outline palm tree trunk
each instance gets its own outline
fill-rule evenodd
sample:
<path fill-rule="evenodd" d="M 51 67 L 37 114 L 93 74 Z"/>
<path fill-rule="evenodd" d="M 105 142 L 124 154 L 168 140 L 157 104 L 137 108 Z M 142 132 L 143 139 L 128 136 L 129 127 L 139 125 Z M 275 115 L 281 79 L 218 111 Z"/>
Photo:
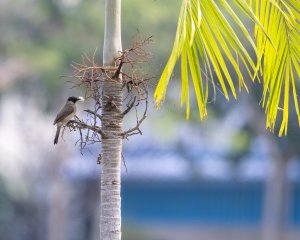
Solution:
<path fill-rule="evenodd" d="M 288 213 L 287 212 L 288 197 L 289 195 L 288 182 L 286 178 L 286 172 L 287 164 L 288 160 L 285 159 L 277 154 L 274 154 L 273 158 L 273 162 L 272 171 L 269 177 L 266 181 L 265 191 L 264 214 L 262 234 L 262 240 L 281 240 L 285 239 L 285 232 L 287 224 Z"/>
<path fill-rule="evenodd" d="M 122 86 L 121 79 L 112 79 L 108 77 L 103 80 L 101 89 L 102 93 L 101 103 L 102 107 L 102 129 L 106 137 L 102 139 L 102 164 L 101 187 L 100 225 L 100 240 L 121 240 L 121 199 L 120 195 L 121 187 L 121 176 L 120 178 L 121 164 L 122 138 L 121 137 L 123 116 L 122 118 Z M 103 64 L 106 66 L 113 66 L 115 57 L 118 57 L 122 49 L 121 42 L 121 27 L 120 22 L 121 4 L 121 0 L 105 0 L 105 32 L 104 37 Z"/>
<path fill-rule="evenodd" d="M 100 209 L 101 213 L 100 218 L 100 240 L 117 240 L 121 239 L 121 199 L 120 195 L 121 181 L 120 175 L 121 163 L 121 159 L 122 139 L 116 135 L 120 135 L 122 128 L 122 120 L 121 113 L 115 108 L 117 107 L 121 107 L 121 85 L 122 84 L 108 81 L 103 82 L 103 95 L 102 101 L 104 106 L 108 105 L 110 107 L 104 107 L 102 114 L 102 130 L 107 136 L 107 138 L 102 139 L 102 164 L 101 187 L 101 205 Z M 111 96 L 114 97 L 113 103 L 115 107 L 112 108 L 110 102 Z M 104 94 L 108 92 L 108 96 Z"/>
<path fill-rule="evenodd" d="M 288 153 L 279 149 L 279 146 L 274 139 L 274 135 L 268 133 L 264 127 L 265 118 L 262 112 L 253 109 L 258 107 L 253 105 L 255 102 L 253 97 L 247 96 L 245 99 L 248 109 L 252 109 L 250 113 L 251 125 L 253 130 L 257 136 L 264 136 L 267 141 L 269 154 L 272 161 L 271 171 L 270 174 L 266 180 L 265 185 L 262 219 L 261 240 L 283 240 L 285 236 L 285 229 L 287 225 L 288 217 L 288 207 L 290 192 L 289 185 L 286 174 L 286 170 L 289 158 Z"/>

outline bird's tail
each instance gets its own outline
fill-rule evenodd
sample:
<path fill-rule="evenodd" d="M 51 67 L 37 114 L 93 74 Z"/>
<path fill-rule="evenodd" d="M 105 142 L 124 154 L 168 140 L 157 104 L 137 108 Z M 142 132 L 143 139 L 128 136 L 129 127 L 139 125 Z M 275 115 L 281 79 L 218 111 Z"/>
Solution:
<path fill-rule="evenodd" d="M 61 127 L 57 126 L 57 129 L 54 141 L 54 145 L 58 143 L 58 140 L 60 132 L 60 128 Z"/>

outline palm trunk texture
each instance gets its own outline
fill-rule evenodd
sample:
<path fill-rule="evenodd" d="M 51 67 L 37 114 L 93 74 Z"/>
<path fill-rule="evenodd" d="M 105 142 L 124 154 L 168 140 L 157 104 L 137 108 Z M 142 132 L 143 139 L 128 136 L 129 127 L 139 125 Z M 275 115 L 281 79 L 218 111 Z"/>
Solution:
<path fill-rule="evenodd" d="M 122 114 L 119 110 L 122 106 L 122 87 L 120 82 L 114 82 L 106 80 L 103 84 L 103 91 L 102 106 L 104 106 L 102 112 L 102 130 L 107 136 L 107 138 L 102 139 L 102 163 L 101 186 L 101 199 L 100 232 L 100 240 L 117 240 L 121 239 L 121 199 L 120 195 L 121 183 L 120 173 L 121 167 L 121 162 L 122 140 L 120 136 L 122 129 Z M 105 95 L 106 92 L 109 95 Z M 111 103 L 113 100 L 113 106 Z"/>
<path fill-rule="evenodd" d="M 100 240 L 121 240 L 121 176 L 121 163 L 122 141 L 122 137 L 121 137 L 123 117 L 122 116 L 122 86 L 121 79 L 112 79 L 108 77 L 104 79 L 101 87 L 102 95 L 101 103 L 102 107 L 102 118 L 101 127 L 106 136 L 106 137 L 102 139 L 102 161 L 101 188 L 100 225 Z M 106 66 L 114 66 L 114 58 L 118 57 L 122 49 L 121 40 L 121 26 L 120 22 L 121 18 L 121 0 L 105 0 L 105 30 L 104 37 L 103 64 Z"/>

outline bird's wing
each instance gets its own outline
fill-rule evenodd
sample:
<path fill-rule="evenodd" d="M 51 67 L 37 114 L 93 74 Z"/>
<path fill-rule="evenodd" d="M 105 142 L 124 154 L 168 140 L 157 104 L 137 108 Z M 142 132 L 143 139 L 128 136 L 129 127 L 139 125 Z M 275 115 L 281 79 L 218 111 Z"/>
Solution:
<path fill-rule="evenodd" d="M 57 124 L 56 123 L 61 121 L 70 115 L 75 111 L 74 105 L 73 104 L 71 105 L 67 103 L 61 110 L 57 115 L 54 121 L 53 125 Z"/>

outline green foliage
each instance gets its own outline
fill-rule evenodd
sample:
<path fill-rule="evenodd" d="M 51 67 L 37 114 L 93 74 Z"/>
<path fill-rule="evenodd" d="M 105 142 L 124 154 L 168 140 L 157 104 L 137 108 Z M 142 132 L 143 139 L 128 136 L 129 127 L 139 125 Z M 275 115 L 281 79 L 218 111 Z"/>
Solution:
<path fill-rule="evenodd" d="M 200 119 L 204 119 L 207 114 L 206 108 L 208 96 L 208 83 L 216 78 L 226 99 L 229 99 L 229 89 L 232 95 L 236 98 L 236 89 L 233 78 L 228 68 L 226 61 L 230 62 L 238 79 L 239 88 L 245 87 L 247 89 L 246 85 L 239 66 L 238 58 L 245 66 L 250 74 L 256 67 L 248 52 L 238 37 L 237 29 L 243 33 L 245 37 L 245 41 L 249 43 L 255 51 L 255 45 L 250 35 L 240 19 L 234 12 L 231 6 L 225 1 L 218 1 L 219 5 L 214 0 L 204 1 L 192 0 L 190 1 L 183 1 L 180 13 L 177 31 L 173 49 L 171 55 L 159 81 L 155 94 L 156 107 L 159 106 L 164 99 L 169 81 L 177 60 L 181 56 L 182 87 L 181 104 L 186 103 L 186 115 L 188 119 L 190 110 L 189 103 L 189 73 L 190 73 L 197 100 L 200 115 Z M 248 12 L 251 17 L 256 20 L 250 9 L 245 6 L 242 1 L 237 1 L 239 9 Z M 235 23 L 235 29 L 221 10 L 225 11 L 231 16 Z"/>
<path fill-rule="evenodd" d="M 71 70 L 69 65 L 72 61 L 76 61 L 80 62 L 82 54 L 92 55 L 96 47 L 98 47 L 97 57 L 97 61 L 101 63 L 102 59 L 102 55 L 104 16 L 104 0 L 96 0 L 74 1 L 74 4 L 64 4 L 71 1 L 60 1 L 50 0 L 25 2 L 20 0 L 12 1 L 5 0 L 3 7 L 0 11 L 1 30 L 0 49 L 2 58 L 11 60 L 20 59 L 27 64 L 24 68 L 28 69 L 29 74 L 25 76 L 18 76 L 25 80 L 34 80 L 37 84 L 45 86 L 50 97 L 62 88 L 65 79 L 60 78 L 61 75 L 67 75 Z M 152 77 L 158 74 L 163 62 L 171 48 L 172 36 L 169 32 L 176 29 L 176 25 L 173 20 L 177 17 L 176 9 L 180 6 L 180 1 L 175 1 L 171 5 L 169 0 L 149 1 L 132 0 L 122 2 L 122 40 L 124 49 L 130 47 L 134 38 L 139 30 L 141 37 L 145 36 L 154 35 L 155 45 L 151 46 L 153 54 L 153 61 L 149 66 Z"/>
<path fill-rule="evenodd" d="M 282 111 L 282 119 L 279 131 L 280 136 L 287 134 L 290 102 L 290 92 L 292 92 L 295 108 L 298 118 L 299 125 L 300 123 L 300 115 L 297 96 L 296 85 L 295 80 L 300 77 L 300 25 L 300 2 L 296 0 L 270 0 L 256 1 L 249 0 L 249 5 L 253 7 L 257 16 L 263 25 L 264 28 L 272 39 L 272 43 L 266 39 L 265 34 L 260 31 L 256 26 L 255 34 L 257 49 L 258 64 L 261 64 L 258 76 L 263 78 L 263 94 L 261 103 L 265 110 L 267 116 L 266 127 L 274 130 L 279 110 Z"/>
<path fill-rule="evenodd" d="M 7 60 L 21 59 L 25 63 L 29 73 L 27 76 L 19 76 L 25 80 L 37 80 L 37 84 L 45 86 L 50 95 L 57 91 L 64 82 L 60 77 L 62 75 L 67 75 L 70 70 L 69 64 L 73 61 L 80 61 L 82 53 L 92 54 L 96 47 L 102 45 L 103 24 L 104 20 L 103 14 L 104 10 L 104 3 L 95 0 L 85 1 L 80 1 L 75 5 L 65 6 L 62 1 L 44 0 L 46 1 L 31 1 L 27 3 L 20 1 L 7 1 L 7 6 L 3 5 L 6 11 L 1 12 L 2 16 L 0 18 L 2 24 L 1 29 L 3 34 L 0 43 L 0 47 Z M 98 55 L 101 56 L 100 50 Z"/>
<path fill-rule="evenodd" d="M 289 114 L 289 92 L 292 91 L 297 114 L 300 122 L 295 81 L 300 72 L 299 59 L 300 55 L 299 34 L 299 16 L 300 2 L 293 0 L 288 1 L 280 0 L 249 1 L 237 0 L 233 1 L 232 6 L 222 0 L 210 0 L 206 1 L 192 0 L 184 0 L 182 4 L 173 49 L 159 81 L 154 95 L 156 107 L 159 107 L 165 98 L 167 87 L 177 61 L 181 56 L 181 79 L 182 83 L 181 100 L 181 106 L 186 102 L 186 115 L 188 119 L 190 112 L 190 97 L 189 89 L 192 84 L 196 96 L 201 120 L 205 118 L 207 114 L 206 108 L 209 91 L 208 85 L 210 81 L 215 87 L 214 81 L 217 80 L 221 91 L 228 101 L 230 93 L 236 99 L 236 84 L 239 89 L 245 88 L 248 92 L 248 89 L 241 71 L 241 64 L 246 68 L 247 72 L 252 79 L 264 77 L 262 106 L 266 108 L 267 120 L 267 128 L 274 130 L 278 112 L 282 108 L 283 114 L 279 135 L 286 134 Z M 253 41 L 249 33 L 236 11 L 243 13 L 255 22 L 256 45 Z M 252 50 L 257 56 L 258 62 L 254 63 L 250 56 L 250 52 L 245 46 L 251 45 Z M 234 74 L 230 74 L 230 67 L 234 69 Z M 280 105 L 283 97 L 283 107 Z M 238 78 L 237 84 L 233 79 Z"/>

